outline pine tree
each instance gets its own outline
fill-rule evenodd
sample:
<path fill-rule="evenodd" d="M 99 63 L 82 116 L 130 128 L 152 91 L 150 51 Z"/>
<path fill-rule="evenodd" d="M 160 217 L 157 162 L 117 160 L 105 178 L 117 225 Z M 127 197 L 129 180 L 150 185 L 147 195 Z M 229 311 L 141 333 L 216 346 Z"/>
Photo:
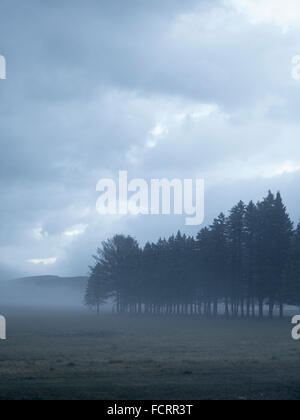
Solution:
<path fill-rule="evenodd" d="M 255 315 L 255 301 L 258 296 L 257 291 L 255 286 L 258 273 L 257 267 L 258 265 L 258 246 L 259 242 L 258 223 L 258 210 L 256 205 L 255 205 L 252 200 L 246 208 L 245 215 L 245 265 L 244 267 L 245 271 L 247 302 L 247 315 L 249 318 L 250 314 L 254 317 Z"/>
<path fill-rule="evenodd" d="M 279 193 L 275 196 L 270 192 L 264 199 L 256 205 L 252 201 L 246 206 L 241 200 L 230 212 L 228 218 L 222 213 L 213 221 L 212 225 L 201 230 L 196 238 L 188 237 L 180 232 L 166 239 L 159 239 L 157 243 L 147 243 L 142 250 L 136 240 L 129 236 L 117 235 L 102 244 L 95 257 L 95 264 L 91 269 L 85 300 L 86 305 L 97 308 L 98 314 L 102 305 L 109 300 L 115 300 L 118 313 L 162 315 L 194 315 L 219 316 L 220 303 L 225 305 L 225 316 L 255 316 L 258 303 L 259 316 L 263 317 L 265 304 L 269 304 L 269 316 L 273 317 L 276 304 L 280 309 L 280 316 L 284 316 L 284 304 L 300 304 L 300 224 L 294 233 L 293 226 Z"/>
<path fill-rule="evenodd" d="M 92 308 L 96 307 L 98 317 L 100 314 L 100 306 L 106 303 L 111 296 L 113 289 L 108 277 L 106 276 L 100 263 L 96 263 L 95 267 L 91 268 L 91 271 L 86 291 L 85 298 L 85 305 Z"/>
<path fill-rule="evenodd" d="M 228 254 L 227 227 L 227 223 L 225 215 L 222 212 L 217 219 L 215 219 L 210 229 L 211 229 L 210 242 L 211 242 L 210 249 L 212 256 L 212 264 L 211 268 L 212 274 L 214 302 L 213 303 L 213 311 L 214 317 L 218 315 L 218 302 L 223 299 L 226 294 L 228 283 Z M 225 300 L 225 310 L 227 315 L 229 314 L 228 305 L 228 298 L 226 295 Z"/>
<path fill-rule="evenodd" d="M 273 248 L 272 252 L 273 258 L 273 269 L 274 275 L 273 292 L 273 296 L 275 296 L 275 302 L 278 302 L 280 310 L 280 317 L 283 317 L 284 305 L 283 297 L 284 298 L 285 285 L 286 279 L 284 275 L 288 264 L 291 251 L 293 225 L 287 212 L 286 208 L 283 203 L 280 193 L 278 191 L 274 203 L 274 214 L 273 237 Z M 270 316 L 273 317 L 273 309 L 271 306 L 270 311 Z"/>
<path fill-rule="evenodd" d="M 244 316 L 244 299 L 245 295 L 244 268 L 244 254 L 245 232 L 245 205 L 241 200 L 230 212 L 228 220 L 229 257 L 231 273 L 231 296 L 232 316 L 238 316 L 239 308 L 241 308 L 241 315 Z"/>
<path fill-rule="evenodd" d="M 292 305 L 296 305 L 300 307 L 300 223 L 297 227 L 293 234 L 291 248 L 290 257 L 288 261 L 284 275 L 285 280 L 284 301 Z"/>

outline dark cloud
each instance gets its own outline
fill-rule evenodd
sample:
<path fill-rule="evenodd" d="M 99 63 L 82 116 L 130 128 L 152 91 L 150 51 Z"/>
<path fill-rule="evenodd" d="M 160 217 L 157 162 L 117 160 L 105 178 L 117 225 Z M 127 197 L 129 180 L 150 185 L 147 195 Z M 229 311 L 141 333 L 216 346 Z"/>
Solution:
<path fill-rule="evenodd" d="M 101 176 L 117 176 L 119 169 L 127 169 L 131 177 L 205 177 L 207 184 L 207 224 L 218 211 L 227 209 L 238 199 L 259 199 L 268 188 L 282 189 L 295 220 L 297 216 L 298 201 L 295 178 L 300 168 L 298 137 L 299 132 L 298 111 L 300 103 L 300 83 L 291 78 L 291 58 L 299 52 L 299 26 L 293 21 L 288 31 L 272 19 L 258 23 L 238 11 L 234 1 L 160 0 L 90 0 L 86 2 L 71 0 L 60 2 L 2 0 L 0 6 L 0 54 L 6 55 L 8 79 L 0 82 L 1 153 L 0 158 L 0 263 L 6 264 L 3 273 L 20 271 L 24 274 L 46 273 L 67 275 L 86 274 L 91 254 L 102 239 L 117 232 L 132 234 L 142 241 L 167 235 L 181 227 L 185 230 L 183 218 L 149 217 L 147 224 L 144 218 L 100 218 L 96 213 L 96 183 Z M 31 264 L 29 260 L 46 261 L 57 257 L 57 264 Z"/>

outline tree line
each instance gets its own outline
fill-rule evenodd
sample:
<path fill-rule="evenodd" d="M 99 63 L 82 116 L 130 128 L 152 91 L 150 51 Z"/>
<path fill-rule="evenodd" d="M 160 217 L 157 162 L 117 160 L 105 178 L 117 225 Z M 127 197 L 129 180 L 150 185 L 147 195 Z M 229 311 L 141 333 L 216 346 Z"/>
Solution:
<path fill-rule="evenodd" d="M 91 268 L 85 299 L 85 305 L 96 308 L 99 315 L 101 305 L 113 301 L 117 313 L 123 313 L 161 315 L 177 315 L 241 317 L 264 317 L 267 306 L 268 316 L 273 317 L 277 308 L 280 317 L 284 317 L 284 304 L 300 305 L 300 224 L 295 228 L 288 214 L 280 193 L 274 194 L 270 192 L 263 200 L 257 203 L 251 202 L 247 205 L 241 201 L 231 209 L 227 216 L 222 213 L 213 221 L 212 225 L 201 230 L 196 237 L 187 236 L 179 232 L 167 239 L 161 239 L 156 243 L 148 243 L 142 248 L 133 237 L 118 235 L 102 244 L 94 257 L 95 263 Z"/>

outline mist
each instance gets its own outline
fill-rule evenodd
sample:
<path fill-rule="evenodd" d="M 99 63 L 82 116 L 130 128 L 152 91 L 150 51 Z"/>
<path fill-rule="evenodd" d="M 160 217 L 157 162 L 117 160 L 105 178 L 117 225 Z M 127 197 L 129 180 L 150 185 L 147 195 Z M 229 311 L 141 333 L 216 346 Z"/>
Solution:
<path fill-rule="evenodd" d="M 157 414 L 150 401 L 171 401 L 171 412 L 180 410 L 172 401 L 195 401 L 193 408 L 202 414 L 200 400 L 300 400 L 300 328 L 291 317 L 300 312 L 300 119 L 300 0 L 25 0 L 0 0 L 0 221 L 0 400 L 111 400 L 116 408 L 122 400 L 135 401 L 149 413 Z M 106 402 L 100 416 L 110 414 Z M 178 187 L 170 188 L 172 179 Z"/>
<path fill-rule="evenodd" d="M 83 299 L 87 283 L 87 278 L 83 277 L 73 278 L 63 278 L 52 276 L 42 276 L 38 277 L 33 277 L 11 280 L 2 280 L 0 283 L 0 306 L 10 307 L 55 308 L 61 309 L 65 308 L 76 309 L 83 309 L 84 305 Z"/>

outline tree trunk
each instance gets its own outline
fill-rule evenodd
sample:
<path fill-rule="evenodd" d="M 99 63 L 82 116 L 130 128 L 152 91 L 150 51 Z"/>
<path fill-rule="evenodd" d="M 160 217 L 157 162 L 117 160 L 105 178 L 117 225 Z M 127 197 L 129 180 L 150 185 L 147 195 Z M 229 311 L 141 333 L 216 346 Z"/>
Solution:
<path fill-rule="evenodd" d="M 269 303 L 269 317 L 272 319 L 274 316 L 274 305 L 275 307 L 274 301 L 272 298 Z"/>
<path fill-rule="evenodd" d="M 214 317 L 217 317 L 218 315 L 218 299 L 215 299 L 214 302 L 214 307 L 213 311 Z"/>
<path fill-rule="evenodd" d="M 229 307 L 228 300 L 226 297 L 225 304 L 225 317 L 228 318 L 229 318 Z"/>
<path fill-rule="evenodd" d="M 251 300 L 252 312 L 252 316 L 254 319 L 256 315 L 255 306 L 255 300 L 254 295 Z"/>
<path fill-rule="evenodd" d="M 281 301 L 280 303 L 280 318 L 283 319 L 284 317 L 284 305 Z"/>
<path fill-rule="evenodd" d="M 262 318 L 263 318 L 264 314 L 263 313 L 263 298 L 260 298 L 259 301 L 259 317 Z"/>
<path fill-rule="evenodd" d="M 250 295 L 247 299 L 247 318 L 250 318 L 251 304 Z"/>
<path fill-rule="evenodd" d="M 244 297 L 242 297 L 241 300 L 241 317 L 243 318 L 245 317 L 244 302 Z"/>

